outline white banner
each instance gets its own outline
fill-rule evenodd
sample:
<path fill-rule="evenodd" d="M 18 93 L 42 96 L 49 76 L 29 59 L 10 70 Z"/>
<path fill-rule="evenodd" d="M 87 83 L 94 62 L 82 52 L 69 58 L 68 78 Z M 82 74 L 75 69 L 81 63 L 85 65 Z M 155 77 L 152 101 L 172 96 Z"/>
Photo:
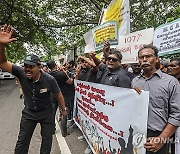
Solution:
<path fill-rule="evenodd" d="M 153 40 L 154 28 L 148 28 L 150 29 L 146 29 L 132 33 L 129 34 L 124 36 L 119 36 L 119 40 L 118 45 L 116 48 L 117 49 L 121 52 L 123 57 L 122 62 L 123 63 L 137 63 L 138 61 L 138 52 L 141 47 L 145 44 L 149 44 L 152 43 Z"/>
<path fill-rule="evenodd" d="M 118 34 L 120 35 L 124 35 L 130 33 L 130 15 L 129 0 L 112 0 L 110 4 L 107 9 L 104 9 L 104 10 L 101 17 L 100 18 L 101 21 L 99 22 L 102 24 L 108 21 L 116 21 L 118 24 Z"/>
<path fill-rule="evenodd" d="M 89 32 L 88 30 L 88 32 L 84 34 L 84 39 L 86 44 L 85 49 L 85 53 L 90 53 L 91 51 L 95 51 L 93 39 L 93 34 L 91 29 Z"/>
<path fill-rule="evenodd" d="M 176 20 L 162 25 L 158 27 L 157 28 L 155 31 L 153 43 L 159 50 L 159 54 L 160 56 L 166 54 L 171 54 L 180 52 L 180 18 Z"/>
<path fill-rule="evenodd" d="M 138 154 L 145 154 L 144 144 L 146 140 L 148 111 L 149 93 L 144 91 L 140 95 L 132 89 L 122 88 L 92 83 L 75 80 L 75 90 L 76 88 L 75 99 L 74 120 L 83 133 L 86 139 L 91 147 L 93 152 L 97 154 L 102 153 L 106 154 L 110 153 L 114 153 L 121 154 L 119 153 Z"/>

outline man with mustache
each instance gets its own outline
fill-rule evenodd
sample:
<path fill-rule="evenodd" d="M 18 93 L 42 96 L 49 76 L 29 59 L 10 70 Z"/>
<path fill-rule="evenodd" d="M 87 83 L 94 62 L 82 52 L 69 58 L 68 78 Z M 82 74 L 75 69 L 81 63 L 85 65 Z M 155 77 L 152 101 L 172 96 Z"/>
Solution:
<path fill-rule="evenodd" d="M 7 61 L 4 50 L 6 45 L 11 42 L 17 40 L 11 37 L 14 31 L 12 27 L 5 25 L 2 29 L 0 26 L 0 66 L 3 70 L 13 74 L 18 78 L 22 86 L 23 91 L 24 95 L 24 104 L 25 106 L 22 112 L 22 116 L 20 126 L 20 130 L 17 143 L 15 149 L 15 154 L 27 154 L 32 135 L 37 124 L 40 123 L 41 127 L 41 132 L 42 140 L 40 152 L 42 154 L 50 154 L 52 142 L 52 135 L 55 133 L 54 130 L 55 125 L 54 121 L 52 105 L 51 98 L 51 93 L 55 94 L 60 105 L 62 109 L 62 116 L 65 116 L 67 113 L 65 109 L 65 105 L 63 97 L 61 92 L 55 79 L 50 75 L 41 70 L 41 63 L 39 57 L 33 54 L 27 55 L 24 60 L 24 68 L 15 65 L 8 61 Z"/>
<path fill-rule="evenodd" d="M 148 126 L 147 135 L 147 141 L 144 146 L 147 150 L 146 154 L 154 154 L 152 153 L 161 154 L 168 154 L 168 145 L 167 141 L 180 125 L 180 86 L 177 79 L 167 74 L 163 73 L 160 69 L 156 69 L 156 64 L 158 61 L 158 49 L 154 46 L 150 45 L 146 45 L 138 51 L 138 57 L 141 68 L 144 70 L 140 75 L 133 79 L 132 83 L 132 87 L 136 89 L 137 92 L 141 93 L 141 90 L 149 91 L 149 106 L 148 117 L 147 128 Z"/>

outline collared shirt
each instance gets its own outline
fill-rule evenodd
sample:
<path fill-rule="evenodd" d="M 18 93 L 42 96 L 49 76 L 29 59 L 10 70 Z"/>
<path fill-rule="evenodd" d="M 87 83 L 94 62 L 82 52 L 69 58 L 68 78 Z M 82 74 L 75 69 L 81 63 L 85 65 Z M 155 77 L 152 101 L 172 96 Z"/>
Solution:
<path fill-rule="evenodd" d="M 99 68 L 99 70 L 97 74 L 97 79 L 98 83 L 104 84 L 112 86 L 127 88 L 131 88 L 131 81 L 128 75 L 127 76 L 127 71 L 123 69 L 119 68 L 119 69 L 113 71 L 109 71 L 109 70 L 105 64 L 101 64 Z"/>
<path fill-rule="evenodd" d="M 56 94 L 58 94 L 60 91 L 59 87 L 54 77 L 42 71 L 41 70 L 41 75 L 39 80 L 34 82 L 30 79 L 27 78 L 23 69 L 24 68 L 14 65 L 13 64 L 12 70 L 12 74 L 16 76 L 19 80 L 21 84 L 23 90 L 24 96 L 24 103 L 25 107 L 31 110 L 37 111 L 42 110 L 52 105 L 51 94 L 51 93 Z"/>
<path fill-rule="evenodd" d="M 151 77 L 147 78 L 146 78 L 141 74 L 132 80 L 132 87 L 139 87 L 144 90 L 149 91 L 149 101 L 148 120 L 148 129 L 156 131 L 162 131 L 168 123 L 169 123 L 175 126 L 180 126 L 180 85 L 177 79 L 172 76 L 169 75 L 164 73 L 160 70 L 157 70 Z"/>

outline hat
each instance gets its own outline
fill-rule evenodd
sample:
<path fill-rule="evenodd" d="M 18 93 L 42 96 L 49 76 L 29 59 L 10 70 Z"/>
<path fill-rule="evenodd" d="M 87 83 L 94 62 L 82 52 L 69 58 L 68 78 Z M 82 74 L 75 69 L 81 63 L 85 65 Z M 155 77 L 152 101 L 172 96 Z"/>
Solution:
<path fill-rule="evenodd" d="M 33 54 L 30 54 L 26 56 L 24 60 L 24 64 L 32 65 L 41 64 L 40 62 L 40 58 L 37 56 Z"/>
<path fill-rule="evenodd" d="M 49 60 L 47 63 L 47 65 L 49 69 L 53 69 L 56 65 L 55 61 L 53 60 Z"/>

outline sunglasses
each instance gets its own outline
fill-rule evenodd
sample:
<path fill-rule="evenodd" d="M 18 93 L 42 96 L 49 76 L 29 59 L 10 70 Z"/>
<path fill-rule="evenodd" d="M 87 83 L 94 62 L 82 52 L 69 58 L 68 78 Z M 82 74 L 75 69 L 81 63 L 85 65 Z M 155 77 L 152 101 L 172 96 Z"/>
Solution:
<path fill-rule="evenodd" d="M 118 58 L 108 57 L 107 58 L 108 61 L 112 60 L 114 62 L 118 62 L 120 60 Z"/>
<path fill-rule="evenodd" d="M 36 65 L 32 65 L 24 64 L 24 67 L 29 69 L 33 69 Z"/>

